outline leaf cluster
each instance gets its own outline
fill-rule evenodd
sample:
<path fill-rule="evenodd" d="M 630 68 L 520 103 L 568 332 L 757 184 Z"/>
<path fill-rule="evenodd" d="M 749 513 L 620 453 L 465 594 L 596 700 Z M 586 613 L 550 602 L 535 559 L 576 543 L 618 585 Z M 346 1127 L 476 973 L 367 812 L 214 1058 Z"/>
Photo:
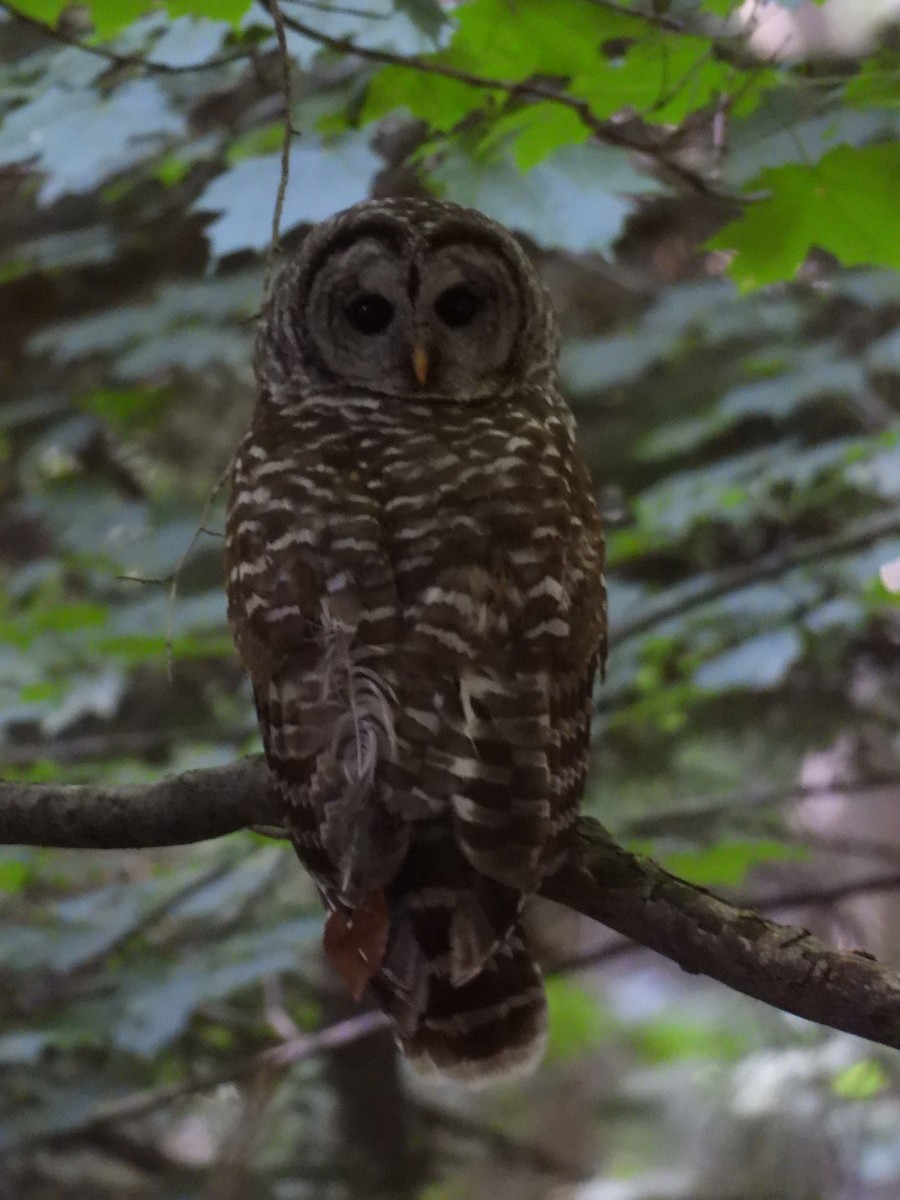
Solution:
<path fill-rule="evenodd" d="M 805 867 L 782 806 L 805 754 L 860 726 L 897 730 L 897 605 L 878 569 L 900 554 L 900 311 L 896 288 L 897 66 L 886 39 L 857 62 L 760 61 L 725 0 L 665 4 L 472 0 L 452 7 L 423 0 L 309 4 L 282 0 L 292 69 L 291 172 L 282 226 L 287 251 L 310 223 L 372 192 L 426 189 L 481 208 L 518 231 L 544 271 L 563 319 L 562 373 L 608 526 L 612 645 L 608 676 L 597 695 L 596 750 L 587 803 L 605 823 L 701 885 L 739 887 L 749 875 Z M 221 497 L 215 502 L 170 598 L 170 579 L 250 413 L 252 340 L 279 174 L 283 97 L 271 8 L 243 0 L 94 0 L 68 12 L 60 0 L 14 0 L 0 29 L 4 372 L 0 402 L 0 751 L 5 777 L 131 781 L 230 759 L 257 747 L 250 694 L 232 658 L 221 591 Z M 337 1018 L 314 965 L 319 923 L 291 859 L 249 835 L 227 846 L 140 856 L 7 852 L 0 856 L 0 1118 L 7 1161 L 34 1168 L 34 1147 L 94 1145 L 82 1130 L 103 1105 L 233 1063 L 270 1045 L 273 979 L 300 1030 Z M 717 1000 L 699 1014 L 635 975 L 640 1014 L 565 982 L 553 982 L 550 1080 L 575 1080 L 580 1064 L 600 1062 L 605 1091 L 590 1083 L 619 1174 L 668 1165 L 667 1148 L 638 1124 L 626 1073 L 639 1070 L 654 1131 L 683 1086 L 682 1062 L 717 1062 L 723 1092 L 771 1039 L 794 1037 L 831 1104 L 879 1103 L 894 1066 L 826 1047 Z M 338 1109 L 335 1129 L 353 1115 L 353 1093 L 328 1064 L 306 1063 L 280 1088 L 256 1183 L 267 1196 L 303 1179 L 352 1194 L 343 1139 L 304 1140 Z M 156 1173 L 134 1166 L 135 1195 L 199 1194 L 176 1137 L 197 1114 L 225 1140 L 246 1110 L 223 1096 L 171 1105 L 134 1136 L 164 1155 Z M 446 1128 L 420 1177 L 452 1174 Z M 490 1113 L 527 1132 L 521 1102 L 507 1096 Z M 395 1120 L 422 1132 L 410 1094 L 399 1088 Z M 536 1124 L 552 1117 L 553 1101 L 529 1094 Z M 121 1184 L 96 1179 L 92 1194 L 122 1196 Z M 17 1194 L 45 1196 L 27 1172 Z M 369 1171 L 388 1152 L 364 1145 Z M 728 1104 L 694 1084 L 716 1111 Z M 368 1109 L 385 1108 L 376 1085 Z"/>

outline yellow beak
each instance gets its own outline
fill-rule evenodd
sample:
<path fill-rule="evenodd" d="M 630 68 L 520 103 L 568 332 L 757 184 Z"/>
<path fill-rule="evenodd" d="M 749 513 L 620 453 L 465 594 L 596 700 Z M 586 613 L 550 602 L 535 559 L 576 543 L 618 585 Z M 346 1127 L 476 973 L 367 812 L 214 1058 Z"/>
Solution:
<path fill-rule="evenodd" d="M 419 384 L 424 385 L 427 378 L 429 366 L 429 358 L 427 350 L 420 344 L 416 344 L 413 349 L 412 354 L 412 362 L 414 374 Z"/>

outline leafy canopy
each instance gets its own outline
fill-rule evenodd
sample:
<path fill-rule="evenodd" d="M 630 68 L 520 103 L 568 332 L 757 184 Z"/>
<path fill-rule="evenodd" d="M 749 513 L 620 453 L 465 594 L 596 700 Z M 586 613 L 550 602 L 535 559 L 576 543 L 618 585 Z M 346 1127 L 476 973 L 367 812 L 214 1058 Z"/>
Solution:
<path fill-rule="evenodd" d="M 886 42 L 851 64 L 762 61 L 747 49 L 728 0 L 663 4 L 470 0 L 450 8 L 427 0 L 283 1 L 292 71 L 291 170 L 282 226 L 288 250 L 308 223 L 372 193 L 424 187 L 481 208 L 524 235 L 558 301 L 564 332 L 562 375 L 607 523 L 612 646 L 606 680 L 595 696 L 595 761 L 585 803 L 613 832 L 699 884 L 758 892 L 760 878 L 820 868 L 783 811 L 804 757 L 873 724 L 896 737 L 896 595 L 883 568 L 900 558 L 900 374 L 895 225 L 898 65 Z M 221 497 L 210 508 L 170 598 L 170 576 L 193 539 L 208 493 L 245 428 L 252 392 L 252 343 L 280 169 L 283 100 L 275 30 L 265 5 L 234 0 L 95 0 L 64 13 L 60 40 L 12 17 L 0 24 L 4 370 L 0 383 L 0 756 L 4 778 L 120 784 L 220 762 L 258 749 L 251 695 L 234 661 L 221 592 Z M 121 1102 L 230 1070 L 273 1044 L 273 993 L 301 1033 L 336 1020 L 318 965 L 321 908 L 290 853 L 249 833 L 219 844 L 136 855 L 0 851 L 0 1146 L 27 1158 L 34 1146 L 93 1147 L 97 1117 Z M 607 1092 L 583 1111 L 587 1145 L 601 1129 L 612 1175 L 672 1172 L 672 1144 L 656 1135 L 687 1092 L 702 1111 L 696 1064 L 719 1069 L 715 1111 L 727 1109 L 731 1065 L 750 1071 L 760 1051 L 812 1055 L 817 1039 L 694 979 L 679 988 L 651 971 L 625 971 L 608 990 L 605 976 L 552 979 L 549 1075 L 499 1102 L 514 1130 L 553 1128 L 560 1091 L 543 1096 L 544 1078 Z M 385 1099 L 388 1071 L 367 1098 L 365 1069 L 353 1074 L 353 1094 L 313 1062 L 280 1079 L 248 1193 L 294 1196 L 307 1169 L 311 1196 L 343 1179 L 357 1154 L 370 1170 L 385 1146 L 348 1144 L 322 1122 L 333 1108 L 411 1111 Z M 893 1104 L 897 1069 L 855 1049 L 828 1060 L 817 1105 Z M 206 1108 L 185 1094 L 131 1127 L 153 1149 Z M 203 1181 L 163 1155 L 144 1195 L 207 1195 Z M 473 1195 L 438 1138 L 429 1147 L 453 1181 L 416 1194 Z M 859 1121 L 834 1121 L 835 1161 L 858 1160 Z M 66 8 L 57 0 L 16 0 L 15 8 L 52 29 Z M 79 1194 L 121 1200 L 121 1179 L 75 1174 Z M 59 1173 L 14 1195 L 58 1195 Z M 346 1193 L 375 1195 L 367 1177 Z"/>

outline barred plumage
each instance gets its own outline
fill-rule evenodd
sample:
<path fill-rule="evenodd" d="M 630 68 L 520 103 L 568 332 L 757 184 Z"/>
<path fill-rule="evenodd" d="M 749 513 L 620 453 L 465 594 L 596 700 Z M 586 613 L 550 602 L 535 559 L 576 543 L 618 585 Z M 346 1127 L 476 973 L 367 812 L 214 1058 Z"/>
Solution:
<path fill-rule="evenodd" d="M 600 524 L 587 472 L 575 448 L 573 421 L 556 385 L 557 338 L 550 304 L 525 254 L 509 234 L 479 214 L 437 201 L 403 200 L 361 204 L 314 229 L 279 279 L 259 332 L 256 366 L 260 392 L 251 427 L 235 458 L 227 547 L 228 611 L 240 656 L 252 679 L 267 759 L 282 793 L 290 834 L 350 950 L 395 1027 L 400 1045 L 419 1067 L 474 1081 L 531 1066 L 541 1054 L 546 1018 L 542 984 L 521 929 L 521 906 L 562 859 L 580 798 L 587 764 L 593 675 L 604 653 L 606 623 Z M 353 917 L 366 911 L 375 933 L 353 942 Z"/>

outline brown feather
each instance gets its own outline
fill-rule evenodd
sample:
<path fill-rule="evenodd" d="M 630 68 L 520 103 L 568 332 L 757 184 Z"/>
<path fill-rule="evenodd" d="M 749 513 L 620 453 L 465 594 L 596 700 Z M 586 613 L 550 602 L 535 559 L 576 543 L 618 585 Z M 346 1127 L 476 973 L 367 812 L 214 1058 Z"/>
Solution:
<path fill-rule="evenodd" d="M 587 771 L 593 677 L 605 653 L 606 620 L 601 527 L 587 472 L 575 449 L 572 417 L 556 387 L 556 330 L 545 293 L 515 239 L 481 215 L 435 201 L 387 201 L 358 206 L 313 230 L 279 281 L 261 327 L 256 362 L 260 394 L 250 430 L 236 457 L 228 522 L 226 562 L 230 620 L 240 658 L 252 679 L 266 755 L 282 795 L 290 836 L 327 902 L 326 953 L 356 995 L 369 981 L 405 1052 L 422 1068 L 472 1082 L 529 1067 L 539 1058 L 547 1029 L 543 987 L 520 926 L 521 907 L 565 853 Z M 428 305 L 429 272 L 482 272 L 505 298 L 489 334 L 473 330 L 474 359 L 454 361 L 454 342 L 429 346 L 428 387 L 451 389 L 431 394 L 411 376 L 408 391 L 389 355 L 363 339 L 338 368 L 342 327 L 327 297 L 408 279 L 412 263 L 421 282 L 415 296 L 392 304 Z M 456 381 L 489 362 L 469 392 Z M 357 380 L 363 370 L 384 371 L 374 388 Z"/>

